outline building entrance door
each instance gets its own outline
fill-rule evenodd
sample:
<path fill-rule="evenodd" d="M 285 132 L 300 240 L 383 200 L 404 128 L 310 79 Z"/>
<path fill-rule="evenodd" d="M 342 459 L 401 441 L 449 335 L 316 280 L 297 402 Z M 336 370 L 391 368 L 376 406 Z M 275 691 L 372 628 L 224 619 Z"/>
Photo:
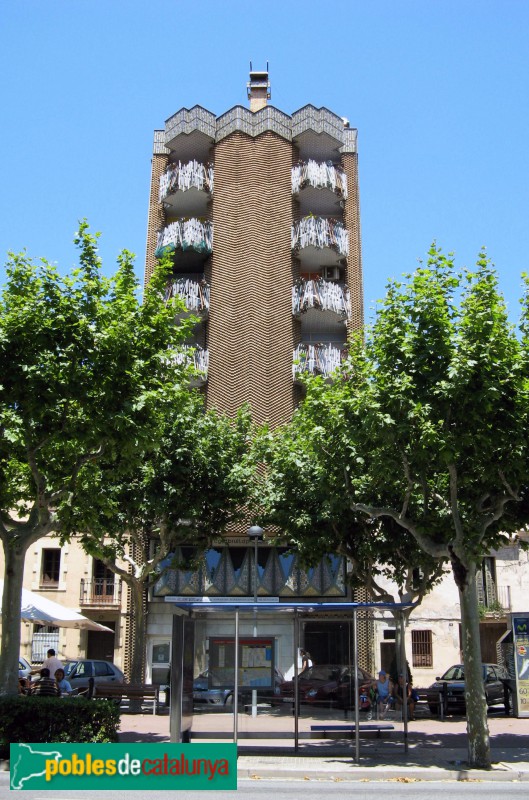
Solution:
<path fill-rule="evenodd" d="M 116 623 L 111 621 L 104 621 L 106 626 L 113 629 L 112 633 L 101 631 L 87 631 L 87 659 L 105 660 L 113 663 L 114 657 L 115 635 L 115 627 Z"/>

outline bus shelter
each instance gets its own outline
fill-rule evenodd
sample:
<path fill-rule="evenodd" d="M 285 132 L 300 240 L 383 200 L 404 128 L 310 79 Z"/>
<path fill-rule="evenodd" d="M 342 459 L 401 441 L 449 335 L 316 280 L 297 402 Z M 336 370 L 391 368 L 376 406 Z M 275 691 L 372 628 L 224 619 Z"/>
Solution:
<path fill-rule="evenodd" d="M 400 663 L 406 665 L 405 638 L 405 612 L 414 605 L 409 603 L 301 602 L 238 601 L 231 598 L 225 602 L 210 598 L 198 601 L 173 602 L 172 654 L 170 676 L 170 736 L 172 742 L 188 742 L 197 735 L 209 738 L 229 738 L 236 743 L 245 738 L 274 738 L 293 741 L 294 752 L 299 752 L 301 738 L 308 738 L 308 731 L 326 726 L 332 729 L 331 721 L 343 714 L 351 728 L 355 761 L 359 761 L 361 724 L 360 693 L 366 675 L 359 667 L 359 625 L 378 612 L 390 611 L 400 629 Z M 324 697 L 325 683 L 301 695 L 299 644 L 305 644 L 304 631 L 319 620 L 332 639 L 333 625 L 350 631 L 347 641 L 348 654 L 335 669 L 341 675 L 329 683 L 334 692 Z M 403 692 L 403 745 L 406 753 L 408 748 L 408 712 L 406 692 Z M 286 680 L 281 669 L 287 662 L 290 666 Z M 269 718 L 270 728 L 264 732 L 263 716 Z M 323 725 L 316 725 L 323 718 L 330 720 Z"/>

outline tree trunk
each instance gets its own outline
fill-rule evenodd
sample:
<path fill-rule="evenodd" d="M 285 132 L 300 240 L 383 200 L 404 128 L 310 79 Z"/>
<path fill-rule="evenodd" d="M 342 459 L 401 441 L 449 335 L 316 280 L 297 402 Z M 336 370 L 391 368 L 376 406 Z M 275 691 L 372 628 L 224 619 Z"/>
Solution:
<path fill-rule="evenodd" d="M 18 694 L 18 671 L 21 637 L 21 597 L 23 582 L 25 555 L 30 542 L 22 543 L 20 539 L 16 542 L 4 542 L 5 565 L 3 594 L 2 599 L 2 634 L 0 660 L 0 695 L 13 695 Z"/>
<path fill-rule="evenodd" d="M 130 583 L 132 599 L 132 611 L 134 616 L 131 639 L 130 668 L 130 683 L 143 683 L 145 678 L 144 670 L 145 662 L 145 634 L 146 618 L 144 605 L 145 583 L 134 578 Z"/>
<path fill-rule="evenodd" d="M 478 603 L 476 583 L 476 564 L 471 564 L 466 569 L 463 580 L 459 570 L 454 570 L 454 577 L 459 590 L 462 626 L 462 642 L 465 677 L 465 699 L 467 715 L 468 761 L 470 767 L 479 768 L 491 768 L 491 757 L 489 731 L 487 721 L 487 707 L 484 688 L 480 639 Z"/>

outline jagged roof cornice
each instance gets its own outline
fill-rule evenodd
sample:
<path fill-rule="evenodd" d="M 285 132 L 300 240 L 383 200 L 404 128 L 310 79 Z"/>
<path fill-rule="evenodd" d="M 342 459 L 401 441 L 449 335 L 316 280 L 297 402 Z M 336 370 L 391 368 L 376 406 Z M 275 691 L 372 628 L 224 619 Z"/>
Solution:
<path fill-rule="evenodd" d="M 310 130 L 317 134 L 325 134 L 335 139 L 341 152 L 356 152 L 357 142 L 357 130 L 344 127 L 343 119 L 324 107 L 318 108 L 308 104 L 290 116 L 269 104 L 255 113 L 243 106 L 236 106 L 218 117 L 197 104 L 191 109 L 183 108 L 166 120 L 165 131 L 155 131 L 154 153 L 168 152 L 166 144 L 181 134 L 189 134 L 197 130 L 217 143 L 237 130 L 254 138 L 270 130 L 290 142 Z"/>

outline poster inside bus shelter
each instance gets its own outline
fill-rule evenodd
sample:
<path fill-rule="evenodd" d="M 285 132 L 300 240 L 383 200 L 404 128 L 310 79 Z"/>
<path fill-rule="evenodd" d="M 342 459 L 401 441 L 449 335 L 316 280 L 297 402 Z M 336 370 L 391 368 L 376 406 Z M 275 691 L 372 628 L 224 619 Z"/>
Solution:
<path fill-rule="evenodd" d="M 529 614 L 516 614 L 512 616 L 513 624 L 513 632 L 514 654 L 516 677 L 516 688 L 518 703 L 518 717 L 529 717 Z"/>
<path fill-rule="evenodd" d="M 274 687 L 274 639 L 269 637 L 243 638 L 239 639 L 238 678 L 239 690 L 266 688 L 270 689 Z M 209 644 L 209 666 L 208 673 L 210 688 L 216 687 L 232 688 L 234 684 L 235 643 L 233 638 L 217 637 L 211 637 Z"/>

